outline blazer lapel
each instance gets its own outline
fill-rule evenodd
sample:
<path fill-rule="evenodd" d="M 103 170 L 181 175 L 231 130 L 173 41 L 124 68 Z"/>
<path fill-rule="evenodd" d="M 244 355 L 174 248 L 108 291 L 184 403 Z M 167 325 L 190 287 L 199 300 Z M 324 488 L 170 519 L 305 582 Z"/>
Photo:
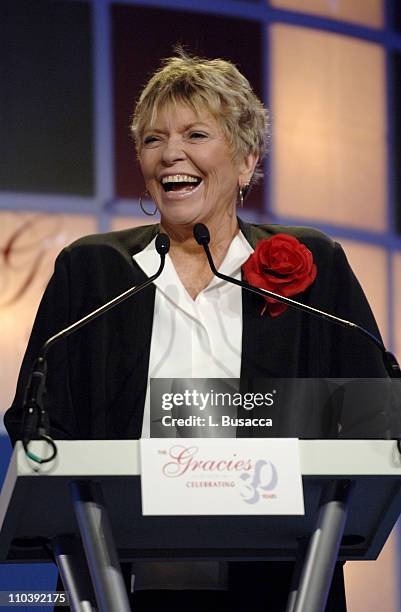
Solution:
<path fill-rule="evenodd" d="M 273 351 L 268 350 L 266 343 L 266 339 L 271 338 L 273 331 L 271 323 L 273 321 L 267 316 L 261 316 L 260 313 L 264 304 L 264 298 L 243 289 L 242 292 L 242 319 L 243 323 L 242 340 L 241 383 L 247 385 L 247 381 L 254 378 L 268 376 L 269 371 L 271 377 L 275 371 Z M 255 226 L 252 226 L 239 219 L 239 224 L 242 232 L 250 244 L 254 248 L 260 239 L 268 238 L 267 231 Z"/>
<path fill-rule="evenodd" d="M 141 437 L 144 408 L 146 394 L 154 310 L 155 296 L 155 286 L 152 284 L 139 294 L 123 304 L 119 313 L 119 320 L 122 326 L 119 336 L 122 344 L 115 361 L 121 365 L 115 375 L 116 387 L 114 387 L 113 410 L 108 423 L 109 437 L 122 438 L 137 438 Z M 123 238 L 122 253 L 129 259 L 131 282 L 134 286 L 141 283 L 148 278 L 132 257 L 143 250 L 153 239 L 159 230 L 159 224 L 146 227 L 127 231 Z"/>

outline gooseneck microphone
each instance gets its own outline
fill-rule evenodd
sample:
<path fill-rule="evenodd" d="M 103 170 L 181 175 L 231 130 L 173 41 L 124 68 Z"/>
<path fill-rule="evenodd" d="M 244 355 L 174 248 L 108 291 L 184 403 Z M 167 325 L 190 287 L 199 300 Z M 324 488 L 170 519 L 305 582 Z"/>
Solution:
<path fill-rule="evenodd" d="M 193 234 L 197 243 L 204 248 L 210 267 L 214 275 L 221 279 L 241 287 L 246 290 L 257 294 L 263 297 L 270 297 L 291 307 L 300 310 L 318 318 L 323 319 L 340 326 L 352 329 L 359 333 L 365 337 L 379 348 L 382 354 L 383 361 L 390 378 L 401 378 L 401 374 L 400 367 L 395 356 L 391 352 L 387 350 L 382 341 L 373 334 L 361 326 L 355 323 L 294 300 L 264 289 L 254 286 L 221 273 L 215 267 L 209 247 L 210 235 L 208 228 L 203 223 L 197 223 L 193 229 Z"/>
<path fill-rule="evenodd" d="M 81 328 L 147 287 L 161 274 L 164 268 L 166 255 L 170 247 L 170 239 L 166 234 L 160 233 L 156 236 L 155 246 L 160 258 L 160 266 L 155 274 L 142 283 L 130 288 L 111 300 L 47 339 L 43 345 L 40 354 L 36 359 L 31 371 L 24 397 L 23 408 L 22 441 L 25 452 L 30 458 L 38 463 L 45 463 L 53 460 L 57 453 L 57 449 L 54 442 L 49 435 L 50 427 L 49 419 L 44 402 L 46 391 L 47 362 L 46 357 L 49 350 L 58 342 L 74 333 Z M 45 459 L 39 457 L 28 450 L 28 443 L 34 439 L 43 439 L 52 447 L 52 455 Z"/>

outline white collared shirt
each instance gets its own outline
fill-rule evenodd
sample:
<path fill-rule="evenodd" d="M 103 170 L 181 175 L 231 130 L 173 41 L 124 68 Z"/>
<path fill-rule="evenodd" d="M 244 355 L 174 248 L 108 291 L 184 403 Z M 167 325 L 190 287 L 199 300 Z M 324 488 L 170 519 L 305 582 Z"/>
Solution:
<path fill-rule="evenodd" d="M 242 320 L 242 305 L 241 288 L 214 277 L 206 288 L 193 300 L 184 287 L 176 271 L 171 258 L 167 254 L 165 268 L 160 277 L 155 281 L 156 289 L 148 378 L 239 378 L 241 366 Z M 241 266 L 254 251 L 240 231 L 232 241 L 219 271 L 236 279 L 241 279 Z M 158 267 L 160 260 L 153 240 L 144 250 L 132 257 L 148 276 L 154 274 Z M 148 383 L 142 432 L 142 437 L 150 437 L 149 382 Z"/>

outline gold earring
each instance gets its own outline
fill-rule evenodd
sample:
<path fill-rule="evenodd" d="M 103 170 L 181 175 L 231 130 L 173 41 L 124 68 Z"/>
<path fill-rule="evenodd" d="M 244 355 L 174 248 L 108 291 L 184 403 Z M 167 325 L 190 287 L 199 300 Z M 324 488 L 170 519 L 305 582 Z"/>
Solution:
<path fill-rule="evenodd" d="M 247 193 L 248 188 L 249 186 L 249 182 L 248 184 L 240 185 L 239 188 L 239 197 L 240 207 L 243 207 L 244 205 L 244 199 Z"/>
<path fill-rule="evenodd" d="M 158 210 L 156 204 L 155 206 L 155 210 L 152 212 L 147 212 L 143 205 L 143 199 L 146 198 L 146 199 L 150 197 L 150 195 L 148 191 L 147 190 L 140 196 L 139 201 L 139 203 L 140 207 L 144 214 L 145 214 L 148 216 L 154 216 Z"/>

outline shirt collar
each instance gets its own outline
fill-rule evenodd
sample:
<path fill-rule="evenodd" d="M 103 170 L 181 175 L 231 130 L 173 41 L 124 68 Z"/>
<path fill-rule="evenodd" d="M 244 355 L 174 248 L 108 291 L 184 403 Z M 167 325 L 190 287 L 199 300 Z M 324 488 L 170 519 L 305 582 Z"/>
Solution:
<path fill-rule="evenodd" d="M 232 241 L 225 257 L 218 271 L 228 276 L 239 276 L 242 264 L 247 260 L 254 250 L 240 230 Z M 160 257 L 155 248 L 155 243 L 156 237 L 147 246 L 144 250 L 132 256 L 132 257 L 145 273 L 149 277 L 157 271 L 160 261 Z M 162 273 L 153 283 L 164 293 L 173 282 L 177 282 L 178 277 L 171 259 L 167 254 L 165 268 Z M 205 292 L 226 282 L 216 277 L 215 276 L 204 290 Z"/>

